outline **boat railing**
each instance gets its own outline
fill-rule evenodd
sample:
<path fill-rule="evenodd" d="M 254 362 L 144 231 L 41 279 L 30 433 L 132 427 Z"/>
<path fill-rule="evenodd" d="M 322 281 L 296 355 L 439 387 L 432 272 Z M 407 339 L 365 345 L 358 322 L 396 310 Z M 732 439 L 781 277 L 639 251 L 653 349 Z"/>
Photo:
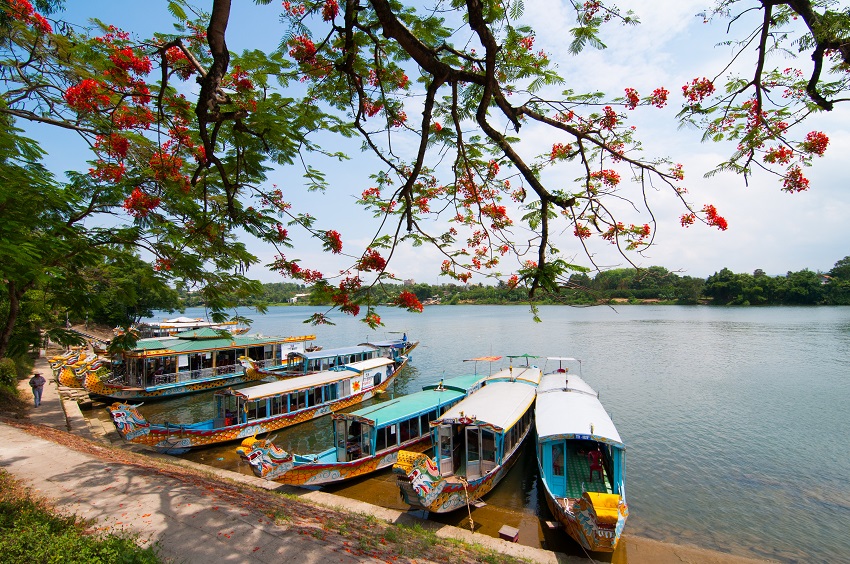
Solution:
<path fill-rule="evenodd" d="M 241 370 L 241 365 L 230 365 L 193 370 L 174 373 L 155 375 L 153 385 L 160 385 L 185 382 L 237 373 L 240 368 Z"/>

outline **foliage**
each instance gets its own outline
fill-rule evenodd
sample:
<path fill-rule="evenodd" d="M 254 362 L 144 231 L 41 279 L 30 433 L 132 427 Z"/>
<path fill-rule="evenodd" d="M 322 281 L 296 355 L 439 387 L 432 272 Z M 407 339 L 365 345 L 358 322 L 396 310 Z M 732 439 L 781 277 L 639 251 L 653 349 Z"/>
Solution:
<path fill-rule="evenodd" d="M 414 312 L 422 310 L 418 293 L 389 295 L 385 286 L 396 278 L 387 267 L 402 245 L 433 245 L 445 256 L 440 273 L 463 284 L 479 274 L 507 280 L 507 287 L 523 289 L 530 299 L 571 300 L 580 282 L 572 276 L 589 270 L 572 259 L 579 251 L 595 269 L 593 245 L 613 245 L 629 260 L 652 244 L 656 229 L 651 207 L 657 187 L 670 192 L 682 205 L 684 228 L 699 221 L 724 231 L 729 225 L 713 204 L 690 202 L 683 167 L 670 158 L 642 154 L 639 134 L 628 122 L 631 111 L 652 111 L 671 102 L 670 92 L 661 85 L 643 96 L 625 83 L 621 94 L 584 91 L 579 77 L 560 77 L 548 54 L 534 48 L 535 31 L 523 23 L 523 1 L 478 0 L 418 7 L 385 0 L 283 2 L 282 44 L 278 50 L 230 53 L 225 38 L 232 2 L 215 0 L 208 15 L 179 0 L 168 1 L 176 28 L 144 40 L 97 20 L 91 30 L 45 17 L 24 0 L 3 1 L 0 27 L 2 140 L 2 211 L 13 219 L 2 233 L 1 262 L 23 267 L 2 276 L 11 296 L 0 351 L 6 351 L 25 292 L 49 281 L 77 290 L 87 287 L 76 274 L 116 247 L 143 249 L 165 281 L 194 292 L 219 320 L 230 307 L 261 290 L 245 273 L 258 260 L 239 235 L 256 238 L 275 249 L 273 268 L 289 279 L 314 287 L 315 301 L 363 319 L 371 328 L 381 324 L 373 308 L 380 300 Z M 729 19 L 731 59 L 750 68 L 750 78 L 741 78 L 731 64 L 708 78 L 699 74 L 682 87 L 681 122 L 701 128 L 707 140 L 732 140 L 736 150 L 714 170 L 731 170 L 747 176 L 760 169 L 777 175 L 782 191 L 799 192 L 810 186 L 802 171 L 828 149 L 827 134 L 803 129 L 805 118 L 847 99 L 850 15 L 840 2 L 718 0 L 704 19 Z M 373 186 L 363 191 L 358 202 L 376 216 L 375 236 L 358 249 L 336 227 L 323 225 L 314 210 L 295 209 L 296 191 L 267 184 L 271 168 L 299 162 L 307 190 L 327 190 L 325 175 L 306 156 L 348 157 L 317 145 L 316 133 L 358 138 L 377 159 Z M 58 183 L 39 165 L 40 150 L 13 128 L 15 118 L 77 131 L 93 152 L 86 172 L 72 172 L 67 183 Z M 638 17 L 601 0 L 566 2 L 574 17 L 569 52 L 603 48 L 606 25 L 637 25 Z M 330 277 L 302 262 L 289 229 L 304 230 L 344 264 Z M 541 154 L 526 152 L 522 136 L 532 125 L 547 130 L 555 142 Z M 669 295 L 670 299 L 694 300 L 695 282 Z M 762 15 L 754 30 L 739 29 L 750 10 Z M 655 290 L 652 274 L 631 291 L 647 294 Z M 137 315 L 145 304 L 118 304 L 123 316 Z M 35 4 L 45 15 L 59 7 L 55 1 Z M 612 202 L 628 202 L 636 213 L 619 212 Z M 798 67 L 809 59 L 816 63 L 808 77 Z M 198 94 L 185 95 L 192 80 L 201 85 Z M 782 67 L 771 66 L 775 54 L 783 54 Z M 786 299 L 812 300 L 810 291 Z M 329 322 L 328 313 L 320 313 L 312 322 Z"/>
<path fill-rule="evenodd" d="M 15 389 L 17 385 L 18 376 L 14 360 L 7 358 L 0 358 L 0 387 L 8 389 Z"/>
<path fill-rule="evenodd" d="M 139 548 L 131 536 L 103 535 L 92 535 L 87 529 L 88 523 L 75 516 L 61 516 L 50 509 L 45 503 L 30 496 L 17 481 L 4 471 L 0 472 L 0 543 L 4 562 L 13 563 L 46 562 L 91 563 L 107 563 L 120 562 L 128 564 L 157 563 L 161 562 L 153 548 Z"/>

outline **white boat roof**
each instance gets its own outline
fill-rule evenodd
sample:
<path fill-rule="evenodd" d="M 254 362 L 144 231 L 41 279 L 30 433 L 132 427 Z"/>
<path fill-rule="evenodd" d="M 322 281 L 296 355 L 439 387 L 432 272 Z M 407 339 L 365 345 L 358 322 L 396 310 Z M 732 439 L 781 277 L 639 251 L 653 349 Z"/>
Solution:
<path fill-rule="evenodd" d="M 343 369 L 322 372 L 244 388 L 231 392 L 244 398 L 249 401 L 257 399 L 291 392 L 344 380 L 354 377 L 363 371 L 387 365 L 393 364 L 394 360 L 386 358 L 376 358 L 344 365 Z"/>
<path fill-rule="evenodd" d="M 551 373 L 544 376 L 537 390 L 536 409 L 536 424 L 538 439 L 543 440 L 560 436 L 573 439 L 577 435 L 583 435 L 590 439 L 623 446 L 620 436 L 613 422 L 599 400 L 595 391 L 578 376 L 567 373 Z"/>
<path fill-rule="evenodd" d="M 535 400 L 536 386 L 522 381 L 509 382 L 505 381 L 492 382 L 489 378 L 487 382 L 482 388 L 454 406 L 443 415 L 438 421 L 446 419 L 457 419 L 461 417 L 472 417 L 481 423 L 487 423 L 503 430 L 510 428 L 513 424 L 521 418 Z"/>

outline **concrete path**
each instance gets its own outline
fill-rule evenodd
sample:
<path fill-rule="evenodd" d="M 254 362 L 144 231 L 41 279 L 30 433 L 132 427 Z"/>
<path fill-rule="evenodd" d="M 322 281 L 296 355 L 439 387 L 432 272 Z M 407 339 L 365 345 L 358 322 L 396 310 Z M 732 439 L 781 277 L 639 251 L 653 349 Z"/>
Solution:
<path fill-rule="evenodd" d="M 295 562 L 306 564 L 324 562 L 384 562 L 366 555 L 349 553 L 345 542 L 329 542 L 321 538 L 321 521 L 310 530 L 310 523 L 274 523 L 263 511 L 230 494 L 180 478 L 179 471 L 162 471 L 142 466 L 114 461 L 35 436 L 16 426 L 0 422 L 0 467 L 32 486 L 40 495 L 54 501 L 59 507 L 88 519 L 95 519 L 103 530 L 122 529 L 138 534 L 145 543 L 157 545 L 161 556 L 173 562 L 207 564 L 214 562 Z M 532 562 L 550 563 L 589 562 L 584 558 L 571 557 L 417 519 L 408 514 L 321 492 L 290 488 L 254 477 L 203 466 L 178 458 L 166 457 L 170 463 L 200 470 L 204 473 L 257 488 L 293 493 L 322 507 L 370 515 L 388 522 L 420 525 L 434 530 L 438 536 L 465 540 Z M 115 430 L 83 416 L 76 401 L 63 398 L 45 358 L 39 358 L 35 367 L 47 380 L 40 407 L 31 409 L 29 422 L 109 444 L 111 438 L 120 441 Z M 626 541 L 625 561 L 634 564 L 649 562 L 660 564 L 690 562 L 732 564 L 758 562 L 722 553 L 629 537 Z M 22 397 L 33 400 L 27 380 L 19 383 Z"/>

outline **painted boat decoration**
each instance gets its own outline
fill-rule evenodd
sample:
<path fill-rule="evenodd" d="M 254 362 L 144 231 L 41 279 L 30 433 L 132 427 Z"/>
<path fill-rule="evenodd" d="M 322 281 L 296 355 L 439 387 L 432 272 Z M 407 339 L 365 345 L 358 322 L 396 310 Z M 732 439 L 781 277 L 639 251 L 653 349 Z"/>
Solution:
<path fill-rule="evenodd" d="M 58 377 L 60 371 L 63 366 L 77 362 L 85 353 L 82 347 L 73 347 L 60 354 L 52 357 L 47 360 L 53 372 L 54 377 Z"/>
<path fill-rule="evenodd" d="M 255 335 L 230 335 L 207 327 L 164 338 L 139 339 L 134 349 L 124 352 L 120 359 L 111 361 L 111 371 L 87 372 L 83 385 L 89 393 L 113 399 L 129 401 L 164 399 L 214 389 L 234 386 L 265 378 L 260 374 L 247 374 L 240 363 L 239 356 L 247 356 L 257 359 L 258 366 L 265 368 L 281 367 L 286 364 L 289 353 L 306 350 L 315 339 L 314 335 L 279 337 Z"/>
<path fill-rule="evenodd" d="M 334 446 L 320 453 L 303 455 L 288 452 L 276 446 L 272 441 L 253 438 L 245 439 L 236 451 L 250 464 L 256 476 L 290 485 L 323 485 L 361 476 L 393 465 L 397 460 L 400 449 L 422 453 L 432 447 L 432 435 L 429 423 L 443 415 L 446 410 L 481 387 L 483 376 L 467 375 L 449 379 L 424 387 L 422 391 L 383 402 L 349 413 L 333 413 Z"/>
<path fill-rule="evenodd" d="M 127 441 L 151 446 L 164 453 L 181 454 L 191 449 L 229 441 L 234 441 L 280 429 L 329 414 L 334 410 L 350 407 L 385 391 L 406 363 L 406 358 L 399 363 L 382 357 L 350 364 L 334 370 L 234 390 L 230 389 L 217 391 L 213 395 L 215 418 L 189 424 L 150 423 L 140 413 L 137 405 L 115 402 L 109 409 L 119 433 Z"/>
<path fill-rule="evenodd" d="M 100 360 L 97 355 L 91 352 L 81 351 L 76 355 L 71 357 L 68 361 L 54 369 L 54 372 L 60 385 L 75 388 L 81 388 L 84 378 L 90 367 Z M 98 368 L 102 365 L 101 361 L 96 368 Z"/>
<path fill-rule="evenodd" d="M 566 362 L 581 362 L 576 359 L 563 357 L 552 357 L 561 367 L 555 372 L 544 375 L 537 390 L 536 410 L 537 461 L 549 509 L 571 537 L 587 550 L 611 552 L 616 548 L 628 515 L 625 492 L 625 447 L 611 419 L 598 399 L 598 394 L 578 375 L 570 373 L 562 366 Z"/>
<path fill-rule="evenodd" d="M 531 431 L 533 424 L 533 409 L 536 389 L 541 377 L 541 370 L 536 366 L 502 369 L 486 379 L 482 389 L 464 399 L 431 424 L 435 451 L 433 459 L 425 454 L 406 451 L 399 452 L 398 461 L 393 467 L 403 500 L 410 505 L 438 513 L 448 512 L 463 507 L 487 494 L 507 473 L 516 460 L 522 442 Z"/>

